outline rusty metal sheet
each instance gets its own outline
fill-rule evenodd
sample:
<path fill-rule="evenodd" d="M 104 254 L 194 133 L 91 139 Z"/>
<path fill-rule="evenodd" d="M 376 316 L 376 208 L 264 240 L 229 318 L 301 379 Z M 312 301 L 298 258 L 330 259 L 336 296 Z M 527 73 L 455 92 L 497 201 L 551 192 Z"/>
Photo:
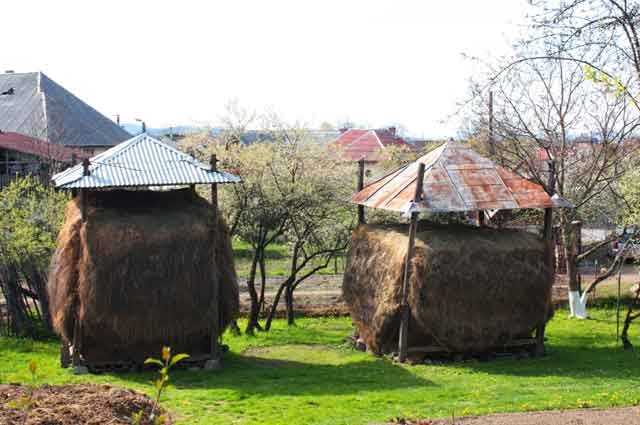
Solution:
<path fill-rule="evenodd" d="M 352 196 L 351 202 L 358 204 L 367 200 L 379 190 L 384 187 L 390 181 L 394 178 L 404 170 L 404 168 L 395 171 L 369 185 L 364 188 L 359 192 Z"/>
<path fill-rule="evenodd" d="M 423 193 L 424 203 L 432 212 L 444 212 L 465 211 L 467 210 L 467 206 L 451 184 L 433 184 L 429 186 L 429 191 Z"/>
<path fill-rule="evenodd" d="M 370 197 L 367 201 L 370 206 L 374 208 L 385 208 L 394 209 L 389 204 L 397 198 L 400 197 L 400 201 L 406 197 L 406 193 L 404 193 L 409 185 L 416 180 L 418 166 L 415 162 L 409 165 L 390 182 Z M 413 199 L 413 192 L 408 197 L 407 201 Z M 415 183 L 413 186 L 413 190 L 415 193 Z"/>
<path fill-rule="evenodd" d="M 547 208 L 552 206 L 551 199 L 541 186 L 501 167 L 473 150 L 467 145 L 452 141 L 446 143 L 410 164 L 368 186 L 352 197 L 352 202 L 370 207 L 403 212 L 407 210 L 413 198 L 419 162 L 425 164 L 423 199 L 417 206 L 418 210 L 437 212 L 469 211 L 491 209 Z"/>

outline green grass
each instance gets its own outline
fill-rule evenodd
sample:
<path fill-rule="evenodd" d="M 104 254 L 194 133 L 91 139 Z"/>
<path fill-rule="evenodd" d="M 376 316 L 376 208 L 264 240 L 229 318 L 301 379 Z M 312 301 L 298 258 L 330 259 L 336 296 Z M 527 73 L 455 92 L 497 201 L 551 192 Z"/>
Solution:
<path fill-rule="evenodd" d="M 342 341 L 351 330 L 349 318 L 300 319 L 297 326 L 290 329 L 281 321 L 277 321 L 272 332 L 255 337 L 227 336 L 225 342 L 232 347 L 221 370 L 204 372 L 177 371 L 172 374 L 171 384 L 163 402 L 183 424 L 361 424 L 387 420 L 393 417 L 450 417 L 453 411 L 457 415 L 563 408 L 624 406 L 640 403 L 640 360 L 637 354 L 623 351 L 615 342 L 615 310 L 592 309 L 593 320 L 567 320 L 567 311 L 559 311 L 548 328 L 547 357 L 535 359 L 461 363 L 444 365 L 403 366 L 350 349 Z M 40 342 L 0 337 L 0 383 L 28 381 L 27 362 L 34 358 L 39 365 L 40 381 L 52 384 L 89 381 L 119 385 L 150 392 L 151 373 L 92 376 L 76 376 L 58 367 L 58 345 L 56 341 Z M 640 346 L 640 334 L 636 323 L 631 339 Z"/>
<path fill-rule="evenodd" d="M 265 264 L 267 277 L 287 276 L 291 267 L 291 261 L 287 245 L 283 243 L 275 243 L 268 246 L 265 255 Z M 250 270 L 252 257 L 252 253 L 250 245 L 246 242 L 238 238 L 234 238 L 233 243 L 234 258 L 236 270 L 239 276 L 247 276 Z M 331 275 L 336 273 L 335 263 L 332 261 L 328 267 L 317 272 L 318 275 Z M 338 258 L 338 273 L 342 273 L 344 266 L 344 262 L 343 258 Z M 320 265 L 321 261 L 311 262 L 310 266 Z"/>

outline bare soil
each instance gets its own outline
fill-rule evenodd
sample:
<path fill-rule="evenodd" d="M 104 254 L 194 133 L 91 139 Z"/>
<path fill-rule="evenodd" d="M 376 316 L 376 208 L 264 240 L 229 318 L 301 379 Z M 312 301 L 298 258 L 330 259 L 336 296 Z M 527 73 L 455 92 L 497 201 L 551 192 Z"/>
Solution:
<path fill-rule="evenodd" d="M 56 386 L 44 385 L 35 389 L 31 398 L 31 407 L 18 408 L 11 406 L 12 402 L 24 400 L 28 393 L 28 387 L 24 385 L 0 385 L 0 424 L 56 425 L 89 424 L 94 425 L 103 424 L 118 425 L 131 424 L 131 415 L 144 409 L 146 419 L 149 415 L 154 402 L 145 395 L 136 391 L 105 385 L 82 384 L 78 385 L 62 385 Z M 143 425 L 151 423 L 143 421 Z M 164 424 L 171 424 L 168 420 Z"/>
<path fill-rule="evenodd" d="M 640 407 L 600 409 L 553 410 L 549 411 L 497 414 L 475 417 L 469 417 L 431 421 L 427 420 L 411 421 L 396 421 L 395 424 L 418 425 L 535 425 L 635 425 L 640 424 Z"/>
<path fill-rule="evenodd" d="M 344 316 L 350 314 L 342 297 L 342 274 L 337 275 L 319 275 L 310 277 L 300 285 L 294 294 L 294 305 L 296 314 L 309 317 Z M 286 278 L 271 277 L 266 279 L 265 293 L 266 307 L 270 308 L 279 286 Z M 240 301 L 240 308 L 241 314 L 246 314 L 250 306 L 250 300 L 245 277 L 239 277 Z M 277 310 L 277 316 L 283 316 L 285 307 L 283 296 Z M 256 284 L 258 292 L 260 284 L 259 280 Z"/>
<path fill-rule="evenodd" d="M 335 275 L 323 275 L 313 276 L 301 284 L 294 294 L 294 306 L 297 314 L 310 317 L 329 316 L 343 316 L 350 315 L 342 295 L 342 274 Z M 566 302 L 568 298 L 568 280 L 566 275 L 556 275 L 552 296 L 554 304 L 560 305 Z M 601 283 L 591 299 L 616 295 L 617 287 L 617 274 Z M 630 286 L 639 279 L 636 265 L 628 264 L 623 267 L 622 280 L 622 293 L 625 294 Z M 286 278 L 282 277 L 271 277 L 266 279 L 265 296 L 268 306 L 270 306 L 281 282 Z M 246 277 L 239 277 L 240 299 L 240 307 L 242 314 L 247 313 L 250 305 L 250 301 L 246 283 Z M 582 286 L 584 289 L 595 277 L 593 268 L 581 270 Z M 284 313 L 284 301 L 282 298 L 278 310 L 278 317 Z M 259 280 L 256 285 L 259 291 Z"/>

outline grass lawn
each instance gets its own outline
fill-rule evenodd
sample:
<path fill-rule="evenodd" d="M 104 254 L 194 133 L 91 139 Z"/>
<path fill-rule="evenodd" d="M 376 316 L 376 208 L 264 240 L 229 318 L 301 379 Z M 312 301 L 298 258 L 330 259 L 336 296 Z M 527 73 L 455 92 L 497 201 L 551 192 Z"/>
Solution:
<path fill-rule="evenodd" d="M 282 243 L 273 243 L 267 249 L 265 255 L 265 261 L 266 273 L 268 277 L 283 276 L 288 275 L 291 267 L 291 261 L 287 245 Z M 252 258 L 252 253 L 249 243 L 234 237 L 233 242 L 233 246 L 235 266 L 238 276 L 248 276 L 250 270 Z M 344 272 L 344 258 L 340 257 L 336 264 L 332 261 L 328 267 L 317 272 L 320 275 L 330 275 Z M 315 266 L 323 263 L 319 260 L 312 263 L 310 266 Z"/>
<path fill-rule="evenodd" d="M 271 333 L 252 337 L 227 336 L 226 342 L 232 347 L 221 370 L 205 372 L 174 372 L 164 403 L 183 424 L 360 424 L 387 420 L 393 417 L 442 417 L 499 412 L 564 408 L 624 406 L 640 403 L 640 359 L 637 354 L 623 351 L 615 342 L 615 309 L 592 309 L 593 320 L 568 320 L 566 311 L 558 311 L 548 329 L 547 357 L 524 360 L 501 360 L 483 363 L 471 362 L 443 365 L 403 366 L 350 349 L 342 341 L 351 330 L 349 318 L 301 319 L 296 327 L 289 329 L 279 320 Z M 34 358 L 39 366 L 41 383 L 99 382 L 125 386 L 150 392 L 151 373 L 78 377 L 58 367 L 58 345 L 56 341 L 45 342 L 0 338 L 0 383 L 28 382 L 27 362 Z M 631 337 L 640 347 L 640 334 L 636 326 Z"/>

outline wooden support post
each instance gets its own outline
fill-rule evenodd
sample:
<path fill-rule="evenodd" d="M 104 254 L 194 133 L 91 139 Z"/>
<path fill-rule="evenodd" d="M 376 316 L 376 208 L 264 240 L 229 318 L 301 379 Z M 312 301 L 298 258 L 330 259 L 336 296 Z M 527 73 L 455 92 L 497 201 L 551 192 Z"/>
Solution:
<path fill-rule="evenodd" d="M 551 207 L 544 209 L 544 217 L 543 238 L 546 245 L 547 253 L 547 265 L 550 269 L 550 271 L 555 277 L 555 269 L 554 252 L 555 246 L 553 232 L 553 211 Z M 544 342 L 544 337 L 547 317 L 545 317 L 542 323 L 539 323 L 536 329 L 536 355 L 544 355 L 545 351 Z M 552 159 L 549 163 L 549 176 L 548 187 L 549 195 L 552 196 L 555 192 L 555 164 Z M 548 311 L 549 315 L 552 312 Z"/>
<path fill-rule="evenodd" d="M 73 347 L 72 364 L 74 367 L 81 366 L 81 361 L 82 339 L 82 331 L 79 316 L 79 311 L 77 311 L 78 307 L 76 305 L 76 314 L 73 332 L 72 349 Z"/>
<path fill-rule="evenodd" d="M 218 210 L 218 198 L 217 183 L 213 183 L 211 186 L 211 199 L 212 209 L 214 216 L 213 218 L 214 222 L 214 228 L 218 227 L 217 226 Z M 210 166 L 212 171 L 217 172 L 217 164 L 218 160 L 214 153 L 210 158 Z"/>
<path fill-rule="evenodd" d="M 211 342 L 210 346 L 211 354 L 211 362 L 207 368 L 212 368 L 217 367 L 217 363 L 220 357 L 219 341 L 221 325 L 220 312 L 220 282 L 213 275 L 213 293 L 215 294 L 216 300 L 213 305 L 213 310 L 212 315 L 214 318 L 212 329 Z M 211 186 L 212 222 L 212 230 L 214 249 L 215 250 L 218 228 L 218 199 L 217 184 L 213 183 Z M 210 158 L 210 165 L 211 171 L 217 172 L 217 158 L 214 153 Z"/>
<path fill-rule="evenodd" d="M 573 224 L 575 233 L 574 235 L 574 239 L 576 246 L 576 255 L 582 254 L 582 221 L 576 220 L 571 223 Z M 575 265 L 576 269 L 578 288 L 579 293 L 582 295 L 581 274 L 577 264 Z"/>
<path fill-rule="evenodd" d="M 552 274 L 555 275 L 554 249 L 553 226 L 553 215 L 552 208 L 546 208 L 544 211 L 544 219 L 543 238 L 546 245 L 547 253 L 547 265 L 550 269 Z M 544 337 L 547 317 L 545 317 L 543 321 L 536 326 L 536 354 L 540 356 L 544 355 L 545 351 L 544 342 Z M 547 314 L 551 313 L 549 310 Z"/>
<path fill-rule="evenodd" d="M 87 196 L 87 189 L 80 189 L 81 212 L 81 216 L 82 222 L 86 222 L 87 216 L 87 205 L 88 201 Z M 85 158 L 82 163 L 83 169 L 83 176 L 89 176 L 90 172 L 89 168 L 90 164 L 89 160 Z"/>
<path fill-rule="evenodd" d="M 357 189 L 359 193 L 364 187 L 365 162 L 365 158 L 361 158 L 358 162 L 358 176 Z M 365 211 L 363 205 L 358 205 L 358 224 L 365 224 Z"/>
<path fill-rule="evenodd" d="M 62 368 L 67 368 L 71 365 L 70 344 L 67 342 L 62 342 L 60 349 L 60 364 Z"/>
<path fill-rule="evenodd" d="M 408 348 L 408 326 L 410 317 L 410 313 L 408 304 L 409 278 L 414 251 L 419 212 L 412 210 L 409 229 L 409 237 L 407 255 L 405 262 L 402 290 L 401 313 L 401 322 L 399 334 L 399 346 L 398 361 L 403 363 L 406 359 Z M 417 203 L 421 200 L 422 196 L 425 165 L 421 162 L 419 165 L 415 192 L 413 202 Z"/>
<path fill-rule="evenodd" d="M 477 213 L 477 221 L 478 227 L 484 227 L 485 223 L 485 217 L 484 210 L 478 210 Z"/>

